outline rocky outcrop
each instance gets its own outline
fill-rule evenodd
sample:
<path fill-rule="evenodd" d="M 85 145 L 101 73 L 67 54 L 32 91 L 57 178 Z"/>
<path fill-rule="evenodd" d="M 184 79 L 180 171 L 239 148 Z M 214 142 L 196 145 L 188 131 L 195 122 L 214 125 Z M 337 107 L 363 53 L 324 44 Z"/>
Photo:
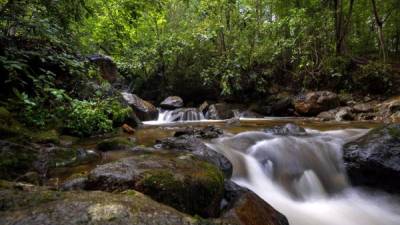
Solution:
<path fill-rule="evenodd" d="M 89 56 L 89 60 L 93 63 L 94 63 L 98 66 L 100 73 L 103 78 L 104 79 L 112 83 L 113 82 L 117 79 L 118 75 L 118 70 L 117 66 L 109 56 L 97 55 L 91 55 L 93 56 Z"/>
<path fill-rule="evenodd" d="M 393 124 L 378 128 L 372 130 L 364 136 L 356 140 L 345 145 L 343 149 L 345 165 L 350 178 L 353 184 L 369 186 L 383 189 L 389 191 L 399 193 L 400 187 L 400 124 Z"/>
<path fill-rule="evenodd" d="M 130 106 L 139 119 L 143 121 L 156 120 L 158 117 L 158 111 L 156 107 L 149 102 L 142 99 L 137 96 L 137 95 L 125 92 L 121 92 L 123 103 Z"/>
<path fill-rule="evenodd" d="M 181 98 L 178 96 L 172 96 L 168 97 L 163 101 L 160 103 L 160 107 L 164 109 L 175 109 L 183 107 L 184 104 L 182 98 Z"/>
<path fill-rule="evenodd" d="M 141 153 L 118 161 L 98 166 L 89 173 L 86 188 L 92 190 L 121 191 L 129 189 L 135 189 L 149 196 L 158 201 L 171 206 L 183 212 L 194 215 L 196 214 L 207 217 L 216 217 L 219 213 L 219 204 L 223 196 L 223 174 L 214 166 L 206 162 L 196 159 L 193 155 L 186 153 L 174 153 L 164 152 Z"/>
<path fill-rule="evenodd" d="M 157 141 L 156 147 L 166 149 L 189 152 L 193 154 L 200 159 L 210 163 L 214 165 L 218 168 L 224 173 L 225 177 L 230 178 L 232 174 L 233 168 L 231 162 L 222 154 L 209 148 L 200 140 L 194 136 L 188 135 L 181 135 L 181 136 L 162 139 Z"/>
<path fill-rule="evenodd" d="M 338 96 L 334 93 L 327 91 L 320 91 L 316 92 L 311 92 L 304 95 L 297 96 L 296 100 L 294 102 L 294 106 L 297 113 L 301 115 L 308 116 L 315 116 L 319 114 L 320 112 L 327 111 L 334 108 L 338 107 L 340 103 Z"/>

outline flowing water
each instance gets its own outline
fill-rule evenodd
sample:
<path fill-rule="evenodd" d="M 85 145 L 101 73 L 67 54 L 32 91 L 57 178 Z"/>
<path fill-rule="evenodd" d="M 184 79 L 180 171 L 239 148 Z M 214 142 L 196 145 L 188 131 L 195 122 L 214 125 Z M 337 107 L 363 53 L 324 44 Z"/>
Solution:
<path fill-rule="evenodd" d="M 350 186 L 345 173 L 342 158 L 342 149 L 343 144 L 366 133 L 368 129 L 346 129 L 322 132 L 308 129 L 306 134 L 287 135 L 285 136 L 262 132 L 243 132 L 231 137 L 223 138 L 213 141 L 209 146 L 225 155 L 233 164 L 234 170 L 233 179 L 236 183 L 253 191 L 287 217 L 291 225 L 400 225 L 400 205 L 390 196 L 382 193 L 376 194 L 355 189 Z"/>

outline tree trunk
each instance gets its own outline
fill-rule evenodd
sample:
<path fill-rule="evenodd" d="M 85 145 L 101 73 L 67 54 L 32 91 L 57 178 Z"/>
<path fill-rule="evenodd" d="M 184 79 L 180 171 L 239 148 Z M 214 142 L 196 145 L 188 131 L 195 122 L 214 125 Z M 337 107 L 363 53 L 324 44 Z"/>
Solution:
<path fill-rule="evenodd" d="M 347 19 L 345 19 L 343 11 L 343 1 L 341 0 L 335 0 L 335 23 L 336 45 L 336 51 L 337 55 L 342 55 L 347 52 L 346 51 L 346 39 L 349 29 L 351 22 L 352 13 L 353 13 L 354 0 L 350 0 L 349 5 L 349 9 L 347 17 Z"/>
<path fill-rule="evenodd" d="M 371 0 L 373 9 L 373 12 L 377 26 L 378 32 L 378 37 L 380 46 L 380 50 L 383 58 L 383 61 L 386 62 L 387 53 L 386 52 L 384 40 L 383 27 L 383 23 L 379 16 L 379 14 L 376 6 L 376 2 L 375 0 Z"/>

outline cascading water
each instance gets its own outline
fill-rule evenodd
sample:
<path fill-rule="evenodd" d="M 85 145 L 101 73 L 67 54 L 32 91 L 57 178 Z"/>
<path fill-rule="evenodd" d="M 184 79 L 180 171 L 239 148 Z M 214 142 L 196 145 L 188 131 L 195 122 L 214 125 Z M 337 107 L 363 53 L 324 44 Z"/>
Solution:
<path fill-rule="evenodd" d="M 196 121 L 203 120 L 205 119 L 203 113 L 199 112 L 197 109 L 193 108 L 181 108 L 183 109 L 169 110 L 161 110 L 159 111 L 159 115 L 157 121 L 159 123 L 171 122 L 184 121 Z"/>
<path fill-rule="evenodd" d="M 234 171 L 232 179 L 239 185 L 249 188 L 287 217 L 291 225 L 400 225 L 400 205 L 390 196 L 386 196 L 382 193 L 377 196 L 351 188 L 347 180 L 342 159 L 342 147 L 344 143 L 365 134 L 366 130 L 346 129 L 348 130 L 321 132 L 309 130 L 305 134 L 295 135 L 279 135 L 262 132 L 245 132 L 232 137 L 218 139 L 208 146 L 222 153 L 233 163 Z"/>

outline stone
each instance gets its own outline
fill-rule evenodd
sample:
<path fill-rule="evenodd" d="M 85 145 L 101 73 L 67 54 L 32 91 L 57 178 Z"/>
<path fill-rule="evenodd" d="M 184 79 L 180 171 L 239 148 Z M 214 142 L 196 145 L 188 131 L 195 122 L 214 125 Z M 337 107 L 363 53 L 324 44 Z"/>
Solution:
<path fill-rule="evenodd" d="M 110 138 L 103 140 L 97 144 L 97 150 L 104 151 L 121 150 L 128 149 L 134 146 L 134 144 L 129 138 L 121 137 L 113 137 L 115 138 Z"/>
<path fill-rule="evenodd" d="M 367 103 L 360 103 L 353 106 L 353 111 L 357 113 L 368 113 L 374 111 L 374 108 L 376 104 L 376 102 L 374 103 L 375 102 L 371 102 Z"/>
<path fill-rule="evenodd" d="M 87 189 L 93 190 L 122 191 L 129 189 L 135 189 L 149 196 L 158 201 L 171 206 L 181 211 L 192 215 L 196 214 L 205 217 L 211 217 L 218 216 L 219 212 L 219 204 L 223 196 L 223 185 L 224 177 L 221 171 L 211 164 L 197 159 L 193 155 L 185 153 L 178 153 L 157 151 L 159 152 L 140 152 L 133 156 L 110 163 L 98 166 L 88 174 L 88 178 Z"/>
<path fill-rule="evenodd" d="M 163 101 L 160 103 L 160 107 L 164 109 L 175 109 L 183 107 L 184 104 L 182 98 L 178 96 L 171 96 L 169 97 L 168 97 Z"/>
<path fill-rule="evenodd" d="M 183 151 L 192 153 L 200 159 L 210 163 L 214 165 L 218 168 L 224 173 L 225 177 L 230 178 L 232 174 L 233 167 L 230 161 L 222 154 L 208 147 L 200 140 L 194 136 L 186 135 L 182 135 L 182 136 L 166 138 L 157 141 L 157 146 L 164 149 L 169 149 L 179 151 Z"/>
<path fill-rule="evenodd" d="M 335 117 L 338 111 L 338 109 L 333 109 L 331 110 L 322 112 L 317 115 L 317 118 L 322 119 L 320 120 L 326 121 L 335 120 Z"/>
<path fill-rule="evenodd" d="M 122 92 L 121 94 L 123 103 L 130 106 L 133 110 L 135 114 L 139 119 L 143 121 L 156 120 L 158 117 L 158 111 L 156 107 L 149 102 L 142 99 L 137 96 L 137 95 L 126 92 Z"/>
<path fill-rule="evenodd" d="M 225 210 L 220 219 L 224 223 L 235 225 L 246 225 L 250 224 L 255 225 L 289 225 L 288 221 L 285 216 L 280 213 L 267 203 L 255 194 L 249 190 L 241 187 L 237 185 L 230 181 L 225 183 L 225 199 L 229 202 L 228 206 Z"/>
<path fill-rule="evenodd" d="M 288 123 L 290 124 L 288 124 L 281 126 L 276 126 L 272 128 L 263 129 L 265 133 L 269 133 L 274 135 L 278 135 L 289 136 L 287 135 L 294 136 L 302 136 L 307 135 L 307 133 L 305 129 L 294 124 Z"/>
<path fill-rule="evenodd" d="M 340 103 L 338 96 L 334 93 L 327 91 L 320 91 L 316 92 L 310 92 L 304 95 L 297 96 L 297 97 L 294 102 L 294 106 L 297 113 L 301 115 L 308 116 L 315 116 L 319 114 L 320 112 L 327 111 L 334 108 L 339 107 Z"/>
<path fill-rule="evenodd" d="M 121 127 L 125 133 L 133 135 L 135 133 L 135 129 L 134 129 L 130 126 L 127 124 L 123 124 Z"/>
<path fill-rule="evenodd" d="M 112 83 L 113 82 L 118 78 L 118 70 L 117 66 L 113 61 L 111 57 L 102 55 L 93 55 L 88 57 L 90 61 L 90 62 L 95 63 L 98 67 L 102 78 Z"/>
<path fill-rule="evenodd" d="M 204 116 L 208 110 L 210 105 L 209 104 L 207 101 L 203 102 L 199 107 L 199 109 L 198 107 L 199 112 L 203 113 Z"/>
<path fill-rule="evenodd" d="M 146 224 L 163 225 L 200 225 L 197 219 L 176 210 L 172 208 L 159 203 L 140 193 L 132 190 L 122 193 L 116 194 L 98 191 L 89 192 L 83 191 L 63 192 L 46 190 L 39 188 L 31 188 L 34 190 L 23 190 L 15 188 L 7 188 L 2 187 L 0 190 L 0 224 L 39 225 L 106 225 L 142 225 Z M 214 225 L 211 221 L 206 224 Z"/>
<path fill-rule="evenodd" d="M 223 130 L 214 126 L 206 126 L 208 127 L 200 128 L 194 128 L 190 127 L 178 130 L 175 132 L 174 137 L 179 137 L 185 135 L 190 135 L 194 136 L 198 138 L 206 139 L 210 139 L 217 138 L 223 135 Z"/>
<path fill-rule="evenodd" d="M 373 129 L 365 135 L 356 140 L 346 144 L 343 148 L 343 155 L 346 169 L 351 180 L 354 185 L 363 185 L 382 189 L 387 191 L 399 193 L 400 187 L 400 124 L 393 124 Z"/>
<path fill-rule="evenodd" d="M 338 121 L 349 121 L 354 120 L 354 116 L 352 112 L 352 108 L 348 107 L 343 107 L 339 109 L 335 116 L 335 120 Z"/>
<path fill-rule="evenodd" d="M 222 120 L 229 119 L 235 117 L 239 117 L 239 116 L 238 112 L 242 109 L 244 108 L 244 107 L 240 105 L 236 105 L 225 103 L 217 103 L 209 106 L 209 108 L 206 114 L 206 118 L 214 120 Z"/>

